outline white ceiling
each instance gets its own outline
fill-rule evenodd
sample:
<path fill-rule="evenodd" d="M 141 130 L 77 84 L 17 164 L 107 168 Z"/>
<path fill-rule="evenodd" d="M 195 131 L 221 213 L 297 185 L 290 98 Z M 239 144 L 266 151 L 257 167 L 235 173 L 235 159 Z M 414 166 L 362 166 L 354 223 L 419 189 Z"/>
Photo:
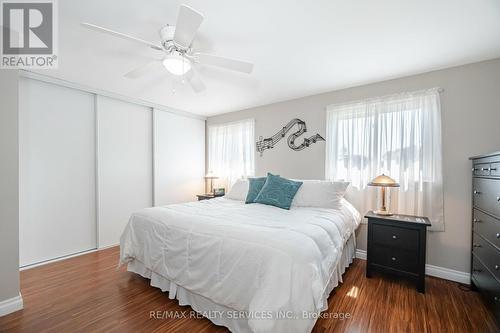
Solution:
<path fill-rule="evenodd" d="M 59 2 L 59 69 L 40 73 L 201 115 L 212 115 L 372 82 L 493 58 L 500 57 L 500 0 L 381 0 L 375 1 L 317 0 L 313 1 L 243 0 L 147 0 L 65 0 Z M 189 5 L 206 15 L 196 42 L 197 50 L 252 62 L 256 65 L 252 74 L 246 75 L 206 66 L 198 68 L 208 90 L 196 95 L 190 87 L 177 82 L 160 66 L 159 71 L 136 80 L 125 79 L 122 75 L 153 57 L 159 57 L 159 52 L 140 45 L 85 29 L 80 26 L 80 22 L 89 22 L 152 41 L 158 41 L 158 29 L 167 23 L 174 24 L 180 2 Z"/>

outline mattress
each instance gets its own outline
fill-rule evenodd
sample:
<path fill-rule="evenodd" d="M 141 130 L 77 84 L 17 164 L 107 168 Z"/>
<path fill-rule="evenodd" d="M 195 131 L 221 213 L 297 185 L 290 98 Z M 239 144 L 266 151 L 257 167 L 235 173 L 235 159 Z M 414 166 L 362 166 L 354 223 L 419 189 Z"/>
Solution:
<path fill-rule="evenodd" d="M 317 313 L 326 309 L 328 295 L 340 279 L 346 264 L 346 246 L 354 248 L 352 236 L 360 221 L 360 215 L 347 201 L 343 201 L 340 210 L 306 207 L 285 210 L 270 206 L 255 204 L 246 205 L 242 202 L 223 198 L 209 200 L 144 209 L 133 214 L 121 237 L 120 262 L 128 264 L 128 269 L 151 279 L 151 284 L 169 292 L 171 298 L 176 297 L 183 303 L 196 307 L 200 301 L 209 308 L 216 305 L 223 309 L 230 309 L 247 315 L 231 322 L 208 316 L 215 323 L 224 325 L 235 331 L 270 332 L 309 332 L 314 325 Z"/>

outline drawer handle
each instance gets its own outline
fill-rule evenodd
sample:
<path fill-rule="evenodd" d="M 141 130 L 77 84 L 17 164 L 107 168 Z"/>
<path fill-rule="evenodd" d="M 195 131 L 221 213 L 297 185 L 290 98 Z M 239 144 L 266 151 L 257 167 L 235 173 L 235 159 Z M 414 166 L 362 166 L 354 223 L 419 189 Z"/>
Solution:
<path fill-rule="evenodd" d="M 494 268 L 496 270 L 498 270 L 500 268 L 499 265 L 495 265 Z"/>
<path fill-rule="evenodd" d="M 497 239 L 500 238 L 500 233 L 496 233 L 496 235 L 495 235 Z"/>
<path fill-rule="evenodd" d="M 474 269 L 471 271 L 476 272 L 482 272 L 482 270 L 480 269 Z"/>
<path fill-rule="evenodd" d="M 396 240 L 397 239 L 398 239 L 397 235 L 392 235 L 392 239 Z"/>
<path fill-rule="evenodd" d="M 478 248 L 483 247 L 479 244 L 473 244 L 474 249 L 475 248 Z"/>
<path fill-rule="evenodd" d="M 477 195 L 478 195 L 482 192 L 475 190 L 474 190 L 473 193 Z"/>
<path fill-rule="evenodd" d="M 478 171 L 480 169 L 476 168 L 472 168 L 472 172 Z"/>
<path fill-rule="evenodd" d="M 500 201 L 500 196 L 497 196 L 496 199 L 499 203 Z"/>
<path fill-rule="evenodd" d="M 478 223 L 482 221 L 480 220 L 475 218 L 474 217 L 473 222 Z"/>
<path fill-rule="evenodd" d="M 488 168 L 481 168 L 481 171 L 490 171 L 490 169 Z"/>
<path fill-rule="evenodd" d="M 396 257 L 392 257 L 391 259 L 392 261 L 396 261 L 398 259 Z"/>
<path fill-rule="evenodd" d="M 493 171 L 497 171 L 497 168 L 491 168 L 488 170 Z"/>

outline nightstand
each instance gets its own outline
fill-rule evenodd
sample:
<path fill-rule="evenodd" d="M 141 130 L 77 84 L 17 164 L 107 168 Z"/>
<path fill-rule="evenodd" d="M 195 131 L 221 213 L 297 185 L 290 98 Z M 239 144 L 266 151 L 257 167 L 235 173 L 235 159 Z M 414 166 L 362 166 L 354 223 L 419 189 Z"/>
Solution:
<path fill-rule="evenodd" d="M 198 199 L 198 201 L 211 199 L 224 196 L 223 194 L 221 195 L 216 195 L 209 193 L 205 194 L 202 194 L 196 195 Z"/>
<path fill-rule="evenodd" d="M 410 280 L 415 283 L 418 291 L 424 294 L 425 290 L 425 269 L 426 247 L 426 235 L 427 227 L 432 225 L 427 217 L 422 217 L 396 214 L 389 216 L 378 215 L 370 211 L 365 216 L 368 220 L 368 234 L 367 255 L 366 276 L 370 278 L 374 271 L 378 271 L 396 275 Z"/>

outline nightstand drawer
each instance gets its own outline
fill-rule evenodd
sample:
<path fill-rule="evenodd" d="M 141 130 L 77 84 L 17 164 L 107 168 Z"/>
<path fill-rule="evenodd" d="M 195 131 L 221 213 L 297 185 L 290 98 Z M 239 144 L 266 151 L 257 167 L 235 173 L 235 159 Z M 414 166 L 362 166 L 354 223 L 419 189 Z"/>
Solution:
<path fill-rule="evenodd" d="M 486 266 L 495 277 L 500 280 L 500 252 L 480 236 L 473 232 L 473 247 L 472 252 L 476 257 L 480 259 L 485 266 Z"/>
<path fill-rule="evenodd" d="M 373 223 L 372 227 L 373 229 L 373 240 L 375 244 L 383 245 L 396 248 L 409 250 L 416 251 L 418 247 L 419 231 L 415 229 L 412 229 Z"/>
<path fill-rule="evenodd" d="M 419 260 L 417 251 L 408 251 L 395 248 L 378 245 L 374 245 L 371 249 L 370 260 L 371 263 L 395 269 L 401 271 L 413 273 L 418 273 Z"/>

